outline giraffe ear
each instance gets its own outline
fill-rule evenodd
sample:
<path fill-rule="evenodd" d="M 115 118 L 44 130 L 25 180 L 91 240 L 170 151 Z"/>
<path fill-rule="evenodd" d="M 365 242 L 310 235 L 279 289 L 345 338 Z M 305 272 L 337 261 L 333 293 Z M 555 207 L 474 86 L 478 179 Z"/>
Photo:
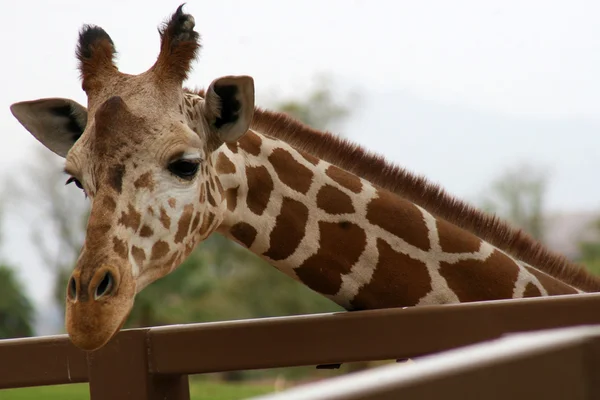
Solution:
<path fill-rule="evenodd" d="M 26 101 L 12 104 L 10 108 L 12 113 L 19 122 L 39 141 L 47 148 L 60 156 L 65 157 L 71 147 L 79 138 L 85 129 L 87 121 L 87 108 L 72 100 L 60 98 L 49 98 L 30 101 Z"/>
<path fill-rule="evenodd" d="M 248 131 L 254 112 L 254 83 L 252 78 L 248 76 L 228 76 L 214 80 L 206 91 L 204 113 L 209 125 L 212 134 L 218 135 L 219 143 L 226 142 L 235 142 Z"/>

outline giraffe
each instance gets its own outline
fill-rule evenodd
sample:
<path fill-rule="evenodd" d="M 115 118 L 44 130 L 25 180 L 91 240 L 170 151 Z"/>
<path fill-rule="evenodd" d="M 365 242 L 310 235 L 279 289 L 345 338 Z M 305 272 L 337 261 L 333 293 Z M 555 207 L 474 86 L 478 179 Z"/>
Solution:
<path fill-rule="evenodd" d="M 351 142 L 312 129 L 284 115 L 254 107 L 254 80 L 247 76 L 228 76 L 215 79 L 204 92 L 185 89 L 183 83 L 200 47 L 193 17 L 179 8 L 160 28 L 161 45 L 157 60 L 149 70 L 138 75 L 122 74 L 114 63 L 115 48 L 111 38 L 101 27 L 85 25 L 80 32 L 76 50 L 87 107 L 65 98 L 48 98 L 12 104 L 12 114 L 37 140 L 64 159 L 68 181 L 83 189 L 91 204 L 85 242 L 66 289 L 65 327 L 74 345 L 89 351 L 102 347 L 120 330 L 133 306 L 135 295 L 148 285 L 173 271 L 201 241 L 216 232 L 241 244 L 278 269 L 349 310 L 401 307 L 582 293 L 600 291 L 600 279 L 548 250 L 519 230 L 448 195 L 445 191 Z"/>

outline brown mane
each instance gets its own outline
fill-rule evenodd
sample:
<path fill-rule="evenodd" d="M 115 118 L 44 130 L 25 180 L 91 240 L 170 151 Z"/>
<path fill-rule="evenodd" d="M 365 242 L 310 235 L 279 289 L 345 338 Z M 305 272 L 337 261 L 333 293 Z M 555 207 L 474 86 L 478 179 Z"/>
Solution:
<path fill-rule="evenodd" d="M 403 168 L 388 162 L 381 156 L 366 150 L 357 144 L 327 132 L 321 132 L 311 128 L 284 114 L 256 108 L 251 127 L 259 132 L 283 141 L 298 149 L 337 166 L 362 178 L 380 187 L 388 190 L 422 207 L 434 215 L 466 230 L 522 261 L 582 290 L 592 292 L 600 291 L 600 278 L 587 271 L 583 266 L 571 262 L 563 256 L 553 252 L 521 229 L 517 229 L 495 216 L 486 213 L 463 201 L 453 197 L 438 185 L 428 182 L 424 177 L 415 175 Z M 204 96 L 203 90 L 192 92 Z"/>

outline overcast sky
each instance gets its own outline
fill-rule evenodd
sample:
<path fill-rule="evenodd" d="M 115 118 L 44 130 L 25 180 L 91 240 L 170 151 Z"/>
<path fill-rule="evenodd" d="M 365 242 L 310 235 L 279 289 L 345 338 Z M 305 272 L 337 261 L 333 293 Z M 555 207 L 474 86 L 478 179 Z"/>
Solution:
<path fill-rule="evenodd" d="M 359 90 L 361 95 L 355 106 L 353 119 L 343 128 L 344 135 L 441 184 L 457 195 L 472 200 L 481 195 L 489 181 L 509 166 L 527 162 L 549 169 L 552 178 L 548 202 L 550 210 L 592 210 L 600 206 L 600 187 L 597 176 L 600 169 L 600 28 L 600 3 L 593 1 L 350 1 L 260 1 L 190 1 L 185 9 L 194 15 L 203 43 L 200 59 L 189 79 L 190 86 L 206 87 L 215 77 L 230 74 L 247 74 L 254 77 L 259 105 L 267 102 L 275 96 L 302 96 L 316 74 L 328 73 L 341 90 Z M 95 2 L 30 0 L 2 2 L 0 10 L 3 79 L 0 101 L 0 175 L 17 174 L 22 163 L 31 162 L 32 148 L 39 146 L 11 115 L 8 108 L 12 102 L 50 96 L 69 97 L 85 104 L 73 55 L 78 31 L 83 23 L 100 24 L 111 36 L 119 52 L 118 65 L 123 72 L 140 73 L 152 65 L 158 52 L 157 25 L 176 9 L 180 1 L 104 0 Z M 49 276 L 32 253 L 25 223 L 13 217 L 14 210 L 6 210 L 3 256 L 15 264 L 37 302 L 47 300 L 50 287 Z"/>

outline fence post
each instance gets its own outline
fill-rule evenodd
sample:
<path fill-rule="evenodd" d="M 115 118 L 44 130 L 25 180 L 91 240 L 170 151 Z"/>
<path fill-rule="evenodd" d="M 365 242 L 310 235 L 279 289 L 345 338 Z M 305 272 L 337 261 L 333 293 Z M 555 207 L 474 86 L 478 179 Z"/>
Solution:
<path fill-rule="evenodd" d="M 188 375 L 156 375 L 149 372 L 148 358 L 147 329 L 120 332 L 104 347 L 87 355 L 90 392 L 91 400 L 117 400 L 121 399 L 134 400 L 190 400 Z"/>

